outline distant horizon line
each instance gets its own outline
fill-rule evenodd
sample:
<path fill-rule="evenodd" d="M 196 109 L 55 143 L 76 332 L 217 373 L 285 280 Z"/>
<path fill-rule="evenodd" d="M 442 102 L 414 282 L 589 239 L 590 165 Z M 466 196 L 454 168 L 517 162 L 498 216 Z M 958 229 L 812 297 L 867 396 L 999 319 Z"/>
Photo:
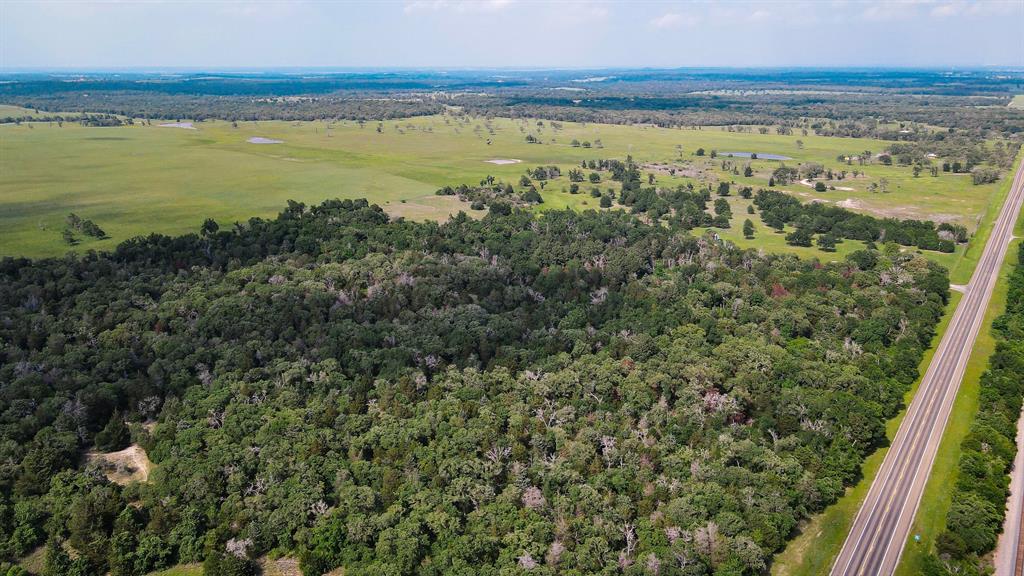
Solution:
<path fill-rule="evenodd" d="M 448 72 L 487 72 L 494 71 L 517 72 L 573 72 L 596 71 L 696 71 L 817 70 L 857 71 L 1001 71 L 1024 72 L 1024 65 L 990 64 L 967 65 L 800 65 L 734 66 L 727 65 L 707 66 L 548 66 L 333 66 L 329 65 L 315 66 L 204 66 L 182 65 L 94 66 L 0 66 L 0 75 L 31 73 L 69 74 L 94 73 L 150 73 L 175 72 L 179 73 L 284 72 L 300 73 L 305 72 L 334 73 L 441 71 Z"/>

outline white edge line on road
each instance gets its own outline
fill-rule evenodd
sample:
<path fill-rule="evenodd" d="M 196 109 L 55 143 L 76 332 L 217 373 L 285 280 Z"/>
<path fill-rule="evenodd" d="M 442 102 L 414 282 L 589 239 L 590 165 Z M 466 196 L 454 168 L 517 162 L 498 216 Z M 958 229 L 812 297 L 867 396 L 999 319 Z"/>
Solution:
<path fill-rule="evenodd" d="M 1007 197 L 996 216 L 992 233 L 982 250 L 982 254 L 969 282 L 967 293 L 955 310 L 946 331 L 941 338 L 935 354 L 922 379 L 923 384 L 936 365 L 932 363 L 943 348 L 947 348 L 953 345 L 946 338 L 949 329 L 955 325 L 957 318 L 966 312 L 966 300 L 974 283 L 975 278 L 982 269 L 986 254 L 985 249 L 990 247 L 990 242 L 995 239 L 1000 230 L 1005 238 L 999 238 L 993 254 L 997 254 L 995 263 L 996 267 L 989 275 L 983 283 L 987 289 L 982 296 L 982 305 L 971 322 L 969 330 L 971 345 L 960 350 L 957 363 L 954 369 L 953 387 L 947 385 L 938 408 L 943 415 L 943 421 L 938 438 L 939 444 L 943 435 L 965 371 L 970 354 L 964 354 L 968 349 L 972 351 L 989 303 L 1011 240 L 1020 207 L 1013 206 L 1020 200 L 1022 181 L 1024 174 L 1024 159 L 1022 159 L 1011 185 Z M 886 470 L 886 461 L 893 452 L 888 452 L 860 508 L 851 525 L 851 533 L 845 541 L 833 565 L 832 574 L 843 574 L 847 572 L 867 531 L 862 529 L 851 547 L 849 546 L 853 532 L 858 530 L 857 524 L 866 511 L 868 517 L 873 515 L 881 498 L 881 494 L 876 494 L 870 508 L 867 504 L 872 495 L 872 490 L 878 480 L 882 480 L 882 484 L 886 483 L 881 473 Z M 918 395 L 925 391 L 919 388 L 918 392 L 908 405 L 907 413 L 890 446 L 894 446 L 905 437 L 913 426 L 908 423 L 911 409 L 918 398 L 924 398 Z M 906 512 L 907 498 L 903 503 L 900 514 L 892 532 L 889 537 L 879 568 L 883 569 L 895 536 Z M 908 497 L 915 491 L 914 486 L 922 468 L 919 464 L 916 470 L 908 492 Z M 926 469 L 929 476 L 938 451 L 938 445 L 929 458 L 929 464 Z M 836 570 L 842 560 L 844 552 L 849 552 L 849 557 L 843 570 L 837 573 Z M 931 444 L 936 430 L 934 421 L 925 439 Z M 922 486 L 920 495 L 915 499 L 914 516 L 916 516 L 924 490 Z M 904 446 L 898 446 L 895 454 L 890 462 L 895 463 L 904 450 Z M 900 545 L 899 554 L 896 559 L 897 566 L 905 546 Z M 954 399 L 946 405 L 951 391 Z M 922 399 L 918 404 L 933 404 Z M 891 474 L 891 470 L 895 464 L 890 464 L 887 473 Z M 1004 230 L 1007 226 L 1011 227 L 1008 233 Z M 926 444 L 925 451 L 930 452 Z M 1006 212 L 1007 207 L 1011 207 L 1009 212 Z"/>
<path fill-rule="evenodd" d="M 939 434 L 935 450 L 931 453 L 927 467 L 919 467 L 915 475 L 911 488 L 911 492 L 915 491 L 913 487 L 922 468 L 926 470 L 929 478 L 950 417 L 952 410 L 966 371 L 966 364 L 968 363 L 985 317 L 1007 253 L 1013 234 L 1007 234 L 1004 239 L 999 240 L 999 245 L 996 249 L 998 254 L 993 270 L 985 281 L 987 289 L 983 294 L 983 299 L 977 315 L 971 327 L 971 347 L 962 349 L 954 374 L 953 385 L 947 390 L 946 397 L 952 392 L 954 396 L 948 402 L 948 408 L 944 399 L 943 407 L 944 415 L 942 425 L 938 430 Z M 880 566 L 884 571 L 885 561 L 895 538 L 895 534 L 903 520 L 907 502 L 905 501 L 896 524 L 896 528 L 890 536 L 888 544 Z M 1007 216 L 1007 222 L 1000 223 L 997 216 L 997 225 L 1009 226 L 1012 233 L 1019 214 L 1019 209 L 1013 209 Z M 1016 202 L 1014 195 L 1018 190 L 1019 178 L 1015 178 L 1007 199 L 1007 203 Z M 911 521 L 917 514 L 926 486 L 922 485 L 920 494 L 915 500 Z M 893 573 L 898 565 L 904 551 L 906 542 L 901 542 L 893 567 Z M 936 429 L 933 424 L 932 434 L 928 437 L 933 436 Z"/>

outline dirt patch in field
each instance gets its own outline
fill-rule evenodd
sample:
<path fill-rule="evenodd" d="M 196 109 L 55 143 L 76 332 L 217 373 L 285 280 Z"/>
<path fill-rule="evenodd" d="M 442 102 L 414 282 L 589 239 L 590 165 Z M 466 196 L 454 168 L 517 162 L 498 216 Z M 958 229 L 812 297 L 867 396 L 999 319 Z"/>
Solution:
<path fill-rule="evenodd" d="M 853 191 L 854 188 L 839 186 L 832 185 L 826 183 L 826 186 L 828 186 L 832 189 L 840 191 Z M 799 181 L 800 184 L 809 187 L 814 187 L 816 183 L 812 181 L 804 179 Z"/>
<path fill-rule="evenodd" d="M 516 159 L 491 159 L 484 162 L 498 165 L 502 165 L 517 164 L 522 162 L 522 160 Z"/>
<path fill-rule="evenodd" d="M 862 212 L 885 218 L 886 217 L 904 219 L 931 219 L 927 215 L 923 215 L 914 208 L 907 206 L 892 206 L 883 208 L 866 204 L 863 200 L 848 198 L 847 199 L 837 202 L 835 206 L 848 209 Z"/>
<path fill-rule="evenodd" d="M 465 211 L 470 217 L 481 217 L 486 214 L 486 210 L 472 210 L 469 203 L 459 200 L 457 196 L 445 196 L 428 195 L 410 199 L 404 202 L 394 201 L 381 205 L 385 212 L 393 218 L 401 217 L 414 221 L 426 221 L 430 220 L 444 222 L 460 211 Z"/>
<path fill-rule="evenodd" d="M 706 175 L 705 170 L 689 165 L 684 165 L 665 163 L 649 163 L 641 165 L 641 169 L 661 175 L 692 178 L 698 179 Z"/>
<path fill-rule="evenodd" d="M 784 155 L 768 153 L 752 152 L 746 152 L 727 151 L 723 152 L 719 152 L 717 156 L 744 158 L 751 158 L 756 153 L 758 160 L 792 160 L 792 158 Z"/>
<path fill-rule="evenodd" d="M 93 465 L 100 469 L 110 481 L 121 485 L 125 485 L 134 482 L 146 482 L 152 469 L 153 465 L 143 449 L 136 443 L 123 450 L 109 453 L 91 452 L 87 454 L 88 465 Z"/>
<path fill-rule="evenodd" d="M 192 130 L 196 130 L 196 129 L 192 122 L 175 122 L 171 123 L 167 123 L 159 124 L 158 127 L 174 128 L 187 129 Z"/>
<path fill-rule="evenodd" d="M 18 564 L 25 569 L 31 574 L 42 574 L 45 567 L 45 545 L 38 547 L 34 550 L 19 560 Z"/>
<path fill-rule="evenodd" d="M 890 206 L 885 208 L 869 205 L 861 200 L 852 198 L 847 198 L 836 203 L 836 206 L 866 213 L 879 217 L 886 218 L 929 220 L 936 223 L 960 221 L 961 217 L 955 214 L 946 214 L 942 213 L 930 214 L 924 213 L 914 207 L 906 206 Z"/>
<path fill-rule="evenodd" d="M 273 139 L 262 137 L 252 137 L 247 140 L 248 143 L 255 144 L 281 144 L 285 142 L 283 140 Z"/>

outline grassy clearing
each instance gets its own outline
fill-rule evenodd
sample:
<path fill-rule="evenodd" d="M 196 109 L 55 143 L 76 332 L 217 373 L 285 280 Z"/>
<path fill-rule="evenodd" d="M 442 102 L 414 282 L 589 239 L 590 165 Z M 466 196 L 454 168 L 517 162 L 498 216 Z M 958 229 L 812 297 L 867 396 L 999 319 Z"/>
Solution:
<path fill-rule="evenodd" d="M 973 237 L 981 241 L 972 240 L 965 248 L 958 247 L 957 252 L 949 258 L 947 262 L 940 262 L 950 270 L 950 282 L 956 284 L 965 284 L 969 281 L 980 258 L 999 212 L 1011 188 L 1015 170 L 1011 172 L 987 192 L 990 196 L 987 204 L 979 217 L 979 223 Z M 1024 159 L 1024 152 L 1015 159 L 1014 166 L 1018 166 Z"/>
<path fill-rule="evenodd" d="M 1009 107 L 1014 108 L 1020 109 L 1024 109 L 1024 95 L 1015 95 L 1009 104 Z"/>
<path fill-rule="evenodd" d="M 747 159 L 695 157 L 696 149 L 784 154 L 794 159 L 787 163 L 818 162 L 835 170 L 864 171 L 866 175 L 831 183 L 853 189 L 819 192 L 796 183 L 785 188 L 807 200 L 854 201 L 860 210 L 893 216 L 954 220 L 976 229 L 997 185 L 971 186 L 965 176 L 946 174 L 914 178 L 909 167 L 848 166 L 835 160 L 838 155 L 882 150 L 888 143 L 875 140 L 728 132 L 719 128 L 700 130 L 570 123 L 502 119 L 463 121 L 451 116 L 432 116 L 382 123 L 336 122 L 202 122 L 193 130 L 146 125 L 100 128 L 42 122 L 0 125 L 0 255 L 51 256 L 70 250 L 60 238 L 69 211 L 96 222 L 112 237 L 108 240 L 84 239 L 74 250 L 109 249 L 128 237 L 153 232 L 176 234 L 195 230 L 207 216 L 227 225 L 254 216 L 274 216 L 289 199 L 313 204 L 328 198 L 366 197 L 394 214 L 418 219 L 443 218 L 467 205 L 432 195 L 441 185 L 479 182 L 486 174 L 515 183 L 527 167 L 555 164 L 565 172 L 583 160 L 632 156 L 638 163 L 663 162 L 677 167 L 677 177 L 664 172 L 657 176 L 658 185 L 669 186 L 701 179 L 727 179 L 739 185 L 764 186 L 777 161 L 753 160 L 753 177 L 738 176 L 722 169 L 723 160 L 743 168 Z M 598 208 L 586 182 L 578 195 L 569 194 L 566 175 L 545 187 L 543 208 Z M 871 193 L 867 187 L 885 177 L 889 181 L 889 193 Z M 521 159 L 522 164 L 494 165 L 485 161 L 498 158 Z M 572 147 L 573 140 L 603 143 L 603 148 Z M 284 141 L 280 144 L 250 144 L 252 136 Z M 763 234 L 753 246 L 779 247 Z M 525 135 L 535 134 L 544 144 L 527 144 Z M 822 255 L 817 249 L 801 249 L 806 254 Z M 604 191 L 614 183 L 602 182 L 598 187 Z"/>
<path fill-rule="evenodd" d="M 45 546 L 40 546 L 19 560 L 18 565 L 23 568 L 31 574 L 42 574 L 45 566 Z"/>
<path fill-rule="evenodd" d="M 202 576 L 203 572 L 203 566 L 199 563 L 193 563 L 191 564 L 180 564 L 158 572 L 153 572 L 148 576 Z"/>
<path fill-rule="evenodd" d="M 301 576 L 298 559 L 287 557 L 274 559 L 263 557 L 258 560 L 260 567 L 261 576 Z M 191 564 L 180 564 L 161 571 L 150 573 L 146 576 L 203 576 L 203 566 L 199 562 Z"/>
<path fill-rule="evenodd" d="M 752 200 L 747 200 L 737 197 L 728 197 L 732 212 L 731 227 L 727 229 L 711 228 L 697 228 L 692 232 L 697 236 L 711 229 L 722 238 L 730 241 L 742 248 L 754 248 L 777 253 L 790 253 L 805 257 L 813 257 L 823 261 L 840 261 L 848 254 L 864 247 L 864 242 L 852 240 L 843 241 L 836 245 L 836 252 L 824 252 L 817 248 L 811 248 L 792 246 L 785 242 L 785 235 L 793 231 L 793 227 L 787 226 L 784 231 L 778 232 L 764 224 L 759 214 L 749 215 L 746 208 L 752 204 Z M 742 231 L 743 222 L 749 218 L 755 226 L 754 238 L 749 239 L 744 237 Z M 933 257 L 947 257 L 952 255 L 929 253 Z"/>
<path fill-rule="evenodd" d="M 98 468 L 110 481 L 121 485 L 125 485 L 135 482 L 146 482 L 154 466 L 143 448 L 137 444 L 133 444 L 127 448 L 119 451 L 106 453 L 91 451 L 86 454 L 87 463 Z"/>

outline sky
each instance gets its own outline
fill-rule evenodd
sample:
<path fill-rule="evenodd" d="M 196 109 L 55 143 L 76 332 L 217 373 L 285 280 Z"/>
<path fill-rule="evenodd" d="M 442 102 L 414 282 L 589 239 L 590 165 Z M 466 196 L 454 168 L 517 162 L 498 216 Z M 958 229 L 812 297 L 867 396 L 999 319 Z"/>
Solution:
<path fill-rule="evenodd" d="M 0 69 L 146 69 L 179 68 L 204 69 L 308 67 L 349 68 L 533 68 L 837 66 L 945 67 L 1024 66 L 1024 0 L 950 1 L 745 1 L 510 0 L 308 1 L 92 1 L 0 0 Z"/>

